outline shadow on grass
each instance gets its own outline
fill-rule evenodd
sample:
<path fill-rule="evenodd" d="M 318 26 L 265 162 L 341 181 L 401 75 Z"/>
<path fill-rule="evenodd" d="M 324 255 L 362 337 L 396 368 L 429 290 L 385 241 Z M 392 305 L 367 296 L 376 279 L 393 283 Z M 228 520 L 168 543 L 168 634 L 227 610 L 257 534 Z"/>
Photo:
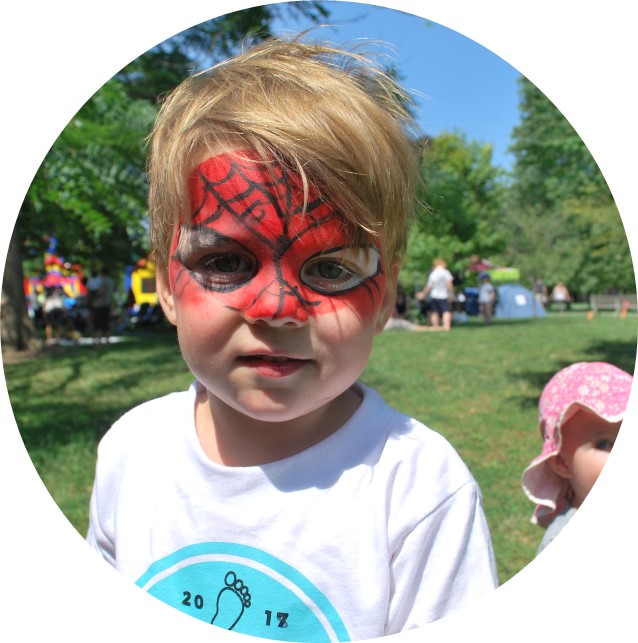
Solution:
<path fill-rule="evenodd" d="M 96 443 L 116 419 L 133 406 L 165 392 L 164 388 L 185 370 L 178 348 L 174 332 L 166 331 L 147 337 L 132 337 L 121 343 L 104 346 L 75 346 L 54 355 L 5 366 L 5 374 L 14 416 L 25 446 L 35 462 L 38 453 L 63 446 L 79 439 Z M 47 382 L 46 391 L 42 391 L 43 381 Z"/>
<path fill-rule="evenodd" d="M 452 332 L 468 329 L 473 330 L 488 330 L 495 327 L 502 326 L 518 326 L 534 324 L 542 320 L 544 318 L 494 318 L 491 324 L 485 324 L 480 318 L 472 317 L 470 321 L 464 322 L 457 322 L 453 325 Z"/>
<path fill-rule="evenodd" d="M 599 361 L 609 363 L 633 375 L 636 365 L 636 343 L 629 341 L 600 340 L 591 344 L 586 351 L 587 359 L 582 361 Z M 516 403 L 522 409 L 537 408 L 540 395 L 543 389 L 554 374 L 573 363 L 568 361 L 556 361 L 554 367 L 550 370 L 528 370 L 524 372 L 511 373 L 511 377 L 528 383 L 539 394 L 532 396 L 509 397 L 509 401 Z"/>
<path fill-rule="evenodd" d="M 591 345 L 590 348 L 592 355 L 597 355 L 596 359 L 599 361 L 606 361 L 632 374 L 634 373 L 636 362 L 636 346 L 635 342 L 623 341 L 600 341 Z"/>

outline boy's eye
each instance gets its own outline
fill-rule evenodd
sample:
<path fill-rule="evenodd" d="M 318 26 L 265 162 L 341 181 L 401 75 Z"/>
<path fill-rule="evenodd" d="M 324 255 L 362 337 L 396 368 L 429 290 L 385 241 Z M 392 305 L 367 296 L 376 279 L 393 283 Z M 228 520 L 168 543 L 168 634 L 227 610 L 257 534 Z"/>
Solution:
<path fill-rule="evenodd" d="M 611 451 L 614 445 L 614 441 L 610 439 L 605 438 L 596 441 L 594 445 L 597 450 Z"/>
<path fill-rule="evenodd" d="M 221 292 L 231 291 L 238 288 L 252 279 L 258 270 L 258 262 L 251 252 L 233 239 L 225 236 L 206 226 L 181 226 L 177 250 L 174 258 L 182 264 L 202 287 L 212 291 Z"/>
<path fill-rule="evenodd" d="M 256 272 L 257 266 L 256 262 L 253 258 L 234 253 L 223 253 L 202 257 L 196 265 L 190 268 L 199 282 L 207 289 L 222 292 L 229 291 L 241 286 L 253 278 Z"/>
<path fill-rule="evenodd" d="M 376 275 L 380 272 L 380 257 L 378 251 L 374 248 L 347 248 L 333 251 L 313 257 L 303 265 L 300 274 L 301 281 L 310 288 L 320 293 L 329 295 L 342 293 L 357 287 L 365 280 Z"/>
<path fill-rule="evenodd" d="M 203 263 L 206 268 L 212 272 L 233 273 L 244 270 L 248 264 L 241 256 L 234 254 L 228 254 L 205 259 Z"/>
<path fill-rule="evenodd" d="M 307 271 L 308 275 L 314 272 L 319 279 L 332 280 L 338 280 L 342 278 L 348 278 L 351 273 L 343 266 L 335 261 L 325 260 L 317 263 Z"/>

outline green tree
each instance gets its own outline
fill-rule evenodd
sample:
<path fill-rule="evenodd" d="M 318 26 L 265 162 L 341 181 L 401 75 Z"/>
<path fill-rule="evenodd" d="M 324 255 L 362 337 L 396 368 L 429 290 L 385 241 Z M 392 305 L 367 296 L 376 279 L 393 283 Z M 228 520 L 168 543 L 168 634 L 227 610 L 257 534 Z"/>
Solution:
<path fill-rule="evenodd" d="M 271 24 L 275 17 L 285 18 L 294 23 L 297 18 L 305 17 L 316 23 L 329 16 L 329 12 L 320 1 L 301 1 L 258 6 L 234 12 L 202 23 L 185 30 L 160 43 L 122 69 L 116 76 L 125 84 L 131 97 L 145 99 L 155 103 L 157 97 L 170 90 L 191 73 L 209 67 L 217 61 L 235 53 L 244 41 L 258 42 L 272 35 Z"/>
<path fill-rule="evenodd" d="M 636 288 L 632 261 L 625 230 L 615 205 L 611 200 L 602 203 L 582 201 L 565 203 L 566 210 L 572 209 L 575 222 L 577 251 L 580 261 L 573 279 L 573 287 L 576 292 L 591 293 L 614 291 L 633 293 Z"/>
<path fill-rule="evenodd" d="M 45 158 L 29 189 L 17 224 L 26 250 L 27 266 L 33 269 L 38 265 L 51 235 L 59 239 L 59 252 L 65 256 L 72 254 L 74 263 L 106 262 L 123 264 L 134 256 L 146 253 L 144 217 L 146 210 L 145 146 L 143 133 L 147 131 L 155 116 L 155 108 L 146 101 L 129 99 L 120 81 L 110 80 L 82 107 L 63 131 Z"/>
<path fill-rule="evenodd" d="M 506 248 L 506 239 L 500 225 L 500 205 L 504 188 L 502 171 L 492 164 L 492 150 L 490 145 L 474 141 L 468 142 L 462 133 L 445 133 L 428 140 L 424 152 L 422 171 L 425 187 L 422 197 L 425 207 L 411 229 L 402 278 L 406 286 L 422 285 L 435 257 L 443 257 L 454 272 L 462 272 L 467 265 L 470 256 L 475 254 L 495 258 Z"/>
<path fill-rule="evenodd" d="M 509 194 L 507 225 L 510 237 L 509 256 L 521 269 L 528 280 L 540 275 L 549 284 L 564 281 L 570 291 L 582 294 L 613 289 L 635 291 L 628 242 L 610 191 L 596 163 L 578 134 L 546 96 L 526 78 L 520 78 L 520 124 L 514 129 L 511 149 L 515 157 L 512 188 Z"/>

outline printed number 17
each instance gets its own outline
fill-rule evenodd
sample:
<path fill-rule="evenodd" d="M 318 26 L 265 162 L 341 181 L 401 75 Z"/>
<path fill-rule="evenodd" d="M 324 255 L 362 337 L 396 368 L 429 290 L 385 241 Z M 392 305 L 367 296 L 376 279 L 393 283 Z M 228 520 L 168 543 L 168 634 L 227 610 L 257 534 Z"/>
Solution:
<path fill-rule="evenodd" d="M 287 618 L 288 620 L 289 613 L 277 612 L 276 617 L 278 620 L 278 628 L 284 628 L 288 627 Z M 271 627 L 272 617 L 272 610 L 265 610 L 266 618 L 266 625 Z"/>

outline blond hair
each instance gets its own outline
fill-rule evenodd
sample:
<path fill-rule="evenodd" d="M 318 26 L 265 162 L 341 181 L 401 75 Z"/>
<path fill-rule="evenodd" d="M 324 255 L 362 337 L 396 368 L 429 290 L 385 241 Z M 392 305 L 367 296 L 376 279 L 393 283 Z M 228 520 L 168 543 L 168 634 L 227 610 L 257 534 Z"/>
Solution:
<path fill-rule="evenodd" d="M 419 171 L 415 140 L 408 134 L 418 130 L 407 109 L 411 99 L 391 77 L 365 55 L 327 45 L 302 43 L 299 37 L 290 41 L 272 38 L 182 82 L 163 102 L 150 138 L 150 150 L 148 167 L 150 236 L 155 260 L 160 269 L 167 266 L 172 238 L 177 222 L 183 222 L 188 209 L 187 179 L 205 152 L 231 144 L 237 149 L 253 149 L 264 159 L 274 159 L 299 173 L 305 185 L 311 184 L 325 199 L 334 203 L 351 226 L 354 245 L 373 235 L 379 238 L 386 260 L 405 251 L 408 219 L 414 211 Z"/>

